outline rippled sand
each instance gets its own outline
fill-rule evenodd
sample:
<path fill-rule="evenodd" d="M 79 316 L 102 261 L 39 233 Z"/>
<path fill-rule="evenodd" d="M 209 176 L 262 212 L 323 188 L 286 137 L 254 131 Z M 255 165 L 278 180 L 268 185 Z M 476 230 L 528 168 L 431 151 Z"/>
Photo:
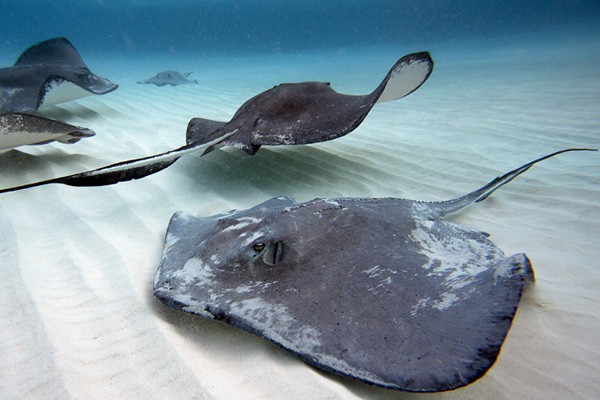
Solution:
<path fill-rule="evenodd" d="M 539 49 L 535 51 L 483 50 L 470 55 L 430 47 L 436 64 L 432 77 L 420 90 L 403 100 L 377 105 L 357 131 L 335 141 L 310 146 L 264 147 L 253 157 L 234 149 L 184 157 L 167 170 L 142 180 L 93 189 L 53 185 L 0 196 L 0 398 L 105 398 L 250 399 L 280 398 L 349 399 L 591 399 L 599 394 L 600 358 L 597 337 L 600 327 L 600 153 L 569 153 L 541 163 L 485 201 L 470 208 L 454 220 L 491 233 L 492 240 L 508 254 L 526 251 L 537 272 L 537 285 L 526 293 L 497 363 L 483 379 L 461 390 L 433 395 L 406 394 L 380 389 L 318 371 L 265 341 L 227 326 L 168 309 L 152 297 L 152 282 L 161 254 L 163 237 L 170 216 L 179 209 L 205 216 L 252 205 L 281 194 L 302 201 L 317 197 L 356 196 L 365 197 L 392 196 L 423 200 L 444 200 L 465 194 L 500 174 L 537 157 L 565 147 L 600 147 L 600 68 L 598 51 L 589 58 L 576 57 L 577 49 Z M 119 89 L 110 95 L 91 97 L 48 109 L 44 114 L 93 129 L 98 135 L 70 146 L 55 144 L 0 152 L 0 188 L 73 173 L 182 146 L 188 120 L 194 116 L 227 120 L 246 99 L 283 81 L 326 80 L 338 91 L 360 94 L 373 89 L 400 55 L 420 49 L 401 48 L 391 53 L 365 49 L 328 54 L 212 59 L 195 58 L 88 60 L 91 68 L 121 84 Z M 193 71 L 200 84 L 162 88 L 134 83 L 162 69 Z"/>

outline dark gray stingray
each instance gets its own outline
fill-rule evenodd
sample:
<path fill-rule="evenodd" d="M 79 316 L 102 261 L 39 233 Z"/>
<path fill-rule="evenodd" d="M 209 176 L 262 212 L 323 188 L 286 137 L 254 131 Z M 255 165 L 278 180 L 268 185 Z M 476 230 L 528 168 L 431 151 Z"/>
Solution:
<path fill-rule="evenodd" d="M 29 48 L 19 57 L 14 66 L 0 69 L 0 112 L 12 112 L 37 110 L 42 107 L 60 103 L 95 94 L 105 94 L 114 90 L 119 86 L 106 79 L 98 76 L 90 71 L 73 45 L 65 38 L 56 38 L 44 41 Z"/>
<path fill-rule="evenodd" d="M 44 144 L 54 141 L 69 144 L 76 143 L 82 138 L 94 136 L 94 132 L 86 128 L 79 127 L 42 117 L 33 115 L 18 113 L 9 113 L 5 114 L 0 114 L 0 149 L 4 149 L 11 148 L 23 145 Z"/>
<path fill-rule="evenodd" d="M 222 122 L 198 118 L 192 119 L 188 125 L 186 138 L 188 144 L 202 143 L 230 132 L 236 132 L 222 141 L 218 146 L 229 146 L 241 148 L 251 155 L 255 154 L 262 145 L 290 145 L 315 143 L 335 139 L 348 134 L 359 126 L 375 104 L 379 102 L 394 100 L 404 97 L 418 89 L 430 76 L 433 66 L 433 62 L 428 52 L 421 52 L 407 55 L 398 60 L 380 84 L 372 93 L 365 95 L 347 95 L 338 93 L 331 88 L 329 83 L 321 82 L 286 83 L 261 93 L 245 102 L 237 111 L 229 122 Z"/>
<path fill-rule="evenodd" d="M 430 75 L 433 67 L 433 62 L 427 51 L 404 56 L 396 62 L 380 84 L 372 93 L 365 95 L 346 95 L 335 92 L 328 83 L 314 82 L 283 84 L 261 93 L 245 102 L 228 123 L 199 118 L 192 119 L 188 125 L 186 145 L 157 155 L 124 161 L 95 170 L 1 190 L 0 193 L 18 190 L 53 183 L 59 183 L 77 186 L 100 186 L 144 177 L 168 167 L 185 154 L 201 150 L 205 154 L 221 146 L 231 146 L 244 149 L 248 154 L 255 154 L 262 145 L 285 145 L 316 143 L 344 136 L 358 127 L 376 103 L 398 99 L 408 95 L 420 87 Z"/>
<path fill-rule="evenodd" d="M 179 212 L 172 217 L 166 235 L 164 252 L 154 283 L 154 295 L 168 306 L 232 325 L 267 339 L 295 354 L 309 364 L 375 385 L 404 391 L 431 392 L 450 390 L 469 384 L 483 375 L 494 363 L 509 329 L 526 283 L 533 280 L 533 271 L 525 253 L 507 257 L 489 239 L 487 234 L 441 218 L 484 199 L 537 162 L 563 152 L 583 149 L 568 149 L 542 157 L 493 180 L 482 188 L 457 199 L 441 202 L 423 202 L 391 198 L 369 199 L 343 198 L 314 200 L 299 204 L 285 197 L 275 198 L 249 209 L 206 217 L 197 217 Z"/>
<path fill-rule="evenodd" d="M 176 86 L 184 84 L 198 84 L 197 80 L 191 80 L 186 78 L 192 73 L 190 72 L 184 73 L 182 74 L 176 71 L 164 71 L 158 73 L 154 76 L 148 79 L 136 82 L 139 84 L 153 84 L 160 87 L 167 85 Z"/>

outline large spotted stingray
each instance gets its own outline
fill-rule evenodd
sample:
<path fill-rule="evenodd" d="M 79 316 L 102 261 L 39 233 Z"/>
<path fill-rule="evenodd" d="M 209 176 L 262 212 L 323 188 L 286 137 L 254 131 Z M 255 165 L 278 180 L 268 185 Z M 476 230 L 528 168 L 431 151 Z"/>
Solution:
<path fill-rule="evenodd" d="M 397 61 L 376 89 L 368 95 L 346 95 L 334 91 L 328 83 L 320 82 L 287 83 L 276 86 L 249 99 L 240 107 L 228 123 L 199 118 L 192 119 L 188 125 L 186 145 L 179 148 L 155 155 L 121 162 L 90 171 L 1 190 L 0 193 L 53 183 L 60 183 L 75 186 L 100 186 L 144 177 L 157 172 L 171 165 L 182 156 L 191 152 L 203 151 L 203 155 L 219 147 L 228 146 L 241 148 L 250 154 L 255 154 L 262 145 L 287 145 L 315 143 L 335 139 L 348 134 L 359 126 L 376 103 L 403 98 L 416 90 L 428 79 L 433 67 L 433 62 L 427 51 L 404 56 Z"/>
<path fill-rule="evenodd" d="M 444 219 L 448 215 L 484 199 L 538 162 L 563 152 L 588 149 L 568 149 L 545 156 L 498 177 L 478 190 L 456 199 L 440 202 L 421 202 L 393 198 L 363 199 L 352 198 L 318 199 L 299 204 L 285 197 L 275 198 L 249 209 L 206 217 L 198 217 L 179 212 L 172 217 L 166 235 L 164 251 L 154 283 L 154 295 L 170 307 L 226 323 L 263 337 L 292 352 L 309 364 L 375 385 L 404 391 L 429 392 L 449 390 L 469 384 L 483 375 L 494 363 L 510 327 L 526 283 L 533 280 L 533 270 L 525 253 L 506 257 L 489 239 L 487 234 Z"/>

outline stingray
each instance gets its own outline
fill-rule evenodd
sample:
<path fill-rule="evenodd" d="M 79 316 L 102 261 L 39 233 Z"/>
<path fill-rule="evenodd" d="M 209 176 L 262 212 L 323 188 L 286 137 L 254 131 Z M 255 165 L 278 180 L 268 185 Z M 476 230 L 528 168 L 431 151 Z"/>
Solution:
<path fill-rule="evenodd" d="M 567 149 L 539 158 L 501 176 L 479 189 L 456 199 L 439 202 L 427 202 L 390 198 L 361 199 L 357 198 L 315 199 L 301 204 L 284 197 L 274 198 L 249 209 L 205 217 L 179 212 L 172 217 L 167 230 L 163 254 L 154 282 L 154 295 L 167 306 L 237 327 L 271 341 L 316 367 L 375 385 L 404 391 L 431 392 L 450 390 L 466 385 L 480 378 L 495 362 L 513 319 L 524 288 L 533 278 L 533 269 L 525 253 L 507 256 L 491 242 L 487 234 L 443 218 L 487 197 L 538 162 L 563 152 L 589 149 Z"/>
<path fill-rule="evenodd" d="M 94 94 L 105 94 L 115 90 L 118 86 L 107 79 L 96 75 L 90 71 L 73 45 L 65 38 L 60 37 L 44 41 L 29 48 L 19 57 L 14 66 L 0 69 L 0 111 L 9 112 L 34 111 L 44 107 L 76 99 Z"/>
<path fill-rule="evenodd" d="M 76 186 L 100 186 L 144 177 L 168 167 L 185 154 L 201 150 L 203 155 L 223 146 L 239 147 L 252 156 L 262 145 L 284 145 L 307 144 L 336 139 L 349 133 L 358 127 L 376 103 L 403 98 L 416 90 L 428 79 L 433 67 L 433 62 L 428 52 L 408 54 L 397 61 L 380 84 L 372 93 L 365 95 L 351 95 L 341 94 L 331 89 L 330 84 L 321 82 L 286 83 L 278 85 L 247 100 L 237 111 L 229 122 L 224 122 L 200 118 L 195 118 L 189 121 L 185 146 L 156 155 L 124 161 L 94 170 L 72 175 L 0 190 L 0 193 L 28 188 L 53 183 L 59 183 Z"/>
<path fill-rule="evenodd" d="M 44 144 L 56 141 L 61 143 L 72 144 L 77 142 L 82 138 L 94 136 L 94 132 L 88 129 L 71 125 L 54 120 L 38 116 L 20 113 L 7 113 L 5 114 L 0 114 L 0 149 L 4 149 L 11 148 L 23 145 Z"/>
<path fill-rule="evenodd" d="M 186 78 L 193 73 L 189 72 L 181 74 L 180 72 L 174 71 L 164 71 L 158 73 L 154 76 L 148 79 L 136 82 L 139 84 L 153 84 L 160 87 L 167 85 L 176 86 L 184 84 L 198 84 L 198 80 L 191 80 Z"/>
<path fill-rule="evenodd" d="M 208 152 L 219 146 L 230 146 L 240 148 L 252 156 L 264 145 L 291 145 L 315 143 L 335 139 L 350 133 L 359 126 L 376 103 L 399 99 L 410 94 L 419 88 L 431 74 L 433 67 L 433 62 L 428 52 L 408 54 L 397 61 L 377 88 L 368 95 L 351 95 L 341 94 L 333 90 L 327 82 L 284 83 L 261 93 L 245 102 L 237 111 L 229 122 L 223 122 L 194 117 L 189 123 L 186 135 L 187 144 L 201 143 L 235 130 L 235 134 L 224 139 L 221 143 L 206 150 Z"/>

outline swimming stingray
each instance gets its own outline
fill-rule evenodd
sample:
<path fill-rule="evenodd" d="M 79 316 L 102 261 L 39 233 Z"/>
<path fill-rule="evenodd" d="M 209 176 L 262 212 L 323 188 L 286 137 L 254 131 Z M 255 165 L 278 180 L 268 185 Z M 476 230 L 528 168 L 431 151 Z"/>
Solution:
<path fill-rule="evenodd" d="M 420 87 L 430 75 L 433 67 L 433 62 L 427 51 L 407 55 L 398 60 L 375 90 L 368 95 L 345 95 L 334 91 L 328 83 L 310 82 L 278 85 L 247 100 L 228 123 L 198 118 L 192 119 L 188 125 L 186 145 L 157 155 L 124 161 L 94 170 L 72 175 L 1 190 L 0 193 L 53 183 L 59 183 L 77 186 L 100 186 L 143 177 L 167 168 L 183 155 L 192 152 L 202 150 L 203 155 L 221 146 L 231 146 L 244 149 L 248 154 L 255 154 L 262 145 L 286 145 L 315 143 L 334 139 L 345 135 L 357 128 L 376 103 L 398 99 L 408 95 Z"/>
<path fill-rule="evenodd" d="M 139 84 L 154 84 L 160 87 L 167 85 L 176 86 L 184 84 L 198 84 L 198 80 L 192 80 L 186 78 L 192 73 L 190 72 L 184 73 L 182 74 L 176 71 L 166 71 L 158 73 L 154 76 L 148 79 L 136 82 Z"/>
<path fill-rule="evenodd" d="M 19 113 L 8 113 L 4 114 L 0 114 L 0 149 L 4 149 L 11 148 L 23 145 L 39 144 L 43 144 L 55 141 L 70 144 L 77 142 L 82 138 L 94 136 L 94 132 L 86 128 L 82 128 L 39 116 Z"/>
<path fill-rule="evenodd" d="M 0 112 L 33 111 L 43 107 L 68 101 L 95 94 L 105 94 L 114 90 L 119 86 L 106 79 L 98 76 L 90 71 L 73 45 L 65 38 L 57 38 L 44 41 L 29 48 L 19 57 L 14 66 L 0 69 Z"/>
<path fill-rule="evenodd" d="M 469 384 L 483 375 L 494 363 L 509 329 L 526 283 L 533 280 L 533 270 L 525 253 L 507 257 L 490 241 L 485 233 L 442 219 L 488 197 L 497 189 L 529 169 L 535 163 L 563 152 L 587 149 L 568 149 L 537 159 L 493 180 L 482 188 L 456 199 L 440 202 L 420 202 L 393 198 L 361 199 L 352 198 L 318 199 L 299 204 L 285 197 L 271 199 L 250 209 L 206 217 L 197 217 L 179 212 L 172 217 L 166 235 L 164 251 L 154 282 L 154 295 L 168 306 L 232 325 L 272 341 L 314 366 L 375 385 L 404 391 L 429 392 L 449 390 Z"/>

